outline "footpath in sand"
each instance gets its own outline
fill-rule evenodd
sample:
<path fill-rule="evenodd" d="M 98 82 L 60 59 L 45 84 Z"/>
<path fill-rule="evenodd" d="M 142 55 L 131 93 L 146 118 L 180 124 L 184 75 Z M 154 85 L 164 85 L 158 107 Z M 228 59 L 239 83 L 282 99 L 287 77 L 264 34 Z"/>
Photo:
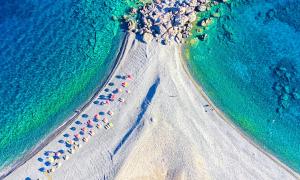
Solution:
<path fill-rule="evenodd" d="M 89 105 L 78 119 L 33 157 L 6 177 L 12 180 L 29 178 L 34 179 L 96 179 L 118 179 L 122 180 L 139 179 L 282 179 L 297 179 L 298 175 L 259 149 L 248 140 L 235 128 L 229 123 L 223 120 L 216 111 L 212 111 L 210 107 L 205 107 L 208 103 L 187 74 L 180 58 L 180 47 L 175 45 L 165 46 L 154 42 L 147 44 L 134 40 L 134 35 L 130 35 L 123 55 L 118 66 L 108 84 L 96 98 L 97 103 Z M 68 154 L 69 160 L 58 159 L 59 168 L 52 168 L 56 171 L 47 174 L 43 173 L 54 165 L 53 159 L 45 158 L 45 152 L 64 150 L 61 156 Z M 70 154 L 65 143 L 81 131 L 81 128 L 90 124 L 84 133 L 78 136 L 80 147 Z M 100 105 L 108 94 L 112 92 L 117 88 L 122 89 L 116 94 L 115 101 Z M 103 117 L 114 124 L 108 129 L 104 129 Z M 119 77 L 130 73 L 134 79 L 126 80 Z M 99 114 L 99 123 L 93 120 L 95 114 Z M 88 137 L 88 142 L 81 141 L 83 137 Z M 122 87 L 124 81 L 128 82 L 128 86 Z M 93 136 L 87 134 L 92 128 Z M 114 112 L 109 116 L 108 111 Z M 101 127 L 97 128 L 98 123 Z"/>

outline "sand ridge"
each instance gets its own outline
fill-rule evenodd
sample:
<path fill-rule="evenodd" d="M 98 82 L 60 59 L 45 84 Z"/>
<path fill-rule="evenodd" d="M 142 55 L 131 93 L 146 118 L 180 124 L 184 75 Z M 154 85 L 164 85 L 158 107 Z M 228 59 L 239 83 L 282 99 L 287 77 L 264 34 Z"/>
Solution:
<path fill-rule="evenodd" d="M 117 75 L 132 74 L 134 78 L 129 84 L 128 89 L 131 93 L 123 93 L 122 98 L 126 99 L 125 103 L 112 103 L 104 108 L 91 103 L 83 112 L 91 116 L 100 111 L 112 110 L 114 114 L 112 118 L 113 128 L 107 130 L 103 129 L 95 130 L 95 136 L 91 137 L 89 143 L 83 143 L 81 148 L 71 156 L 69 160 L 62 162 L 62 166 L 49 175 L 52 179 L 298 179 L 297 174 L 288 171 L 244 138 L 237 130 L 227 123 L 214 111 L 204 106 L 208 104 L 207 100 L 201 95 L 185 70 L 180 59 L 180 47 L 176 45 L 164 46 L 155 42 L 145 44 L 135 40 L 135 35 L 129 35 L 126 49 L 114 74 L 110 80 L 118 86 L 119 80 L 115 78 Z M 45 179 L 49 178 L 38 170 L 42 164 L 36 160 L 47 150 L 55 150 L 62 147 L 57 141 L 63 138 L 59 134 L 55 139 L 28 161 L 9 175 L 6 179 L 23 179 L 27 177 Z M 63 133 L 71 133 L 68 127 Z"/>

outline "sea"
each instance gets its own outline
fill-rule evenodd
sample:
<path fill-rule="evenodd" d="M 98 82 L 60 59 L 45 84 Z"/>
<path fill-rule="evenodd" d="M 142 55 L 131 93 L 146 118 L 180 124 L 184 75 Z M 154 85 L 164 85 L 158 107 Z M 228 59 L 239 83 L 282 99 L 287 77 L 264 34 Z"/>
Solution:
<path fill-rule="evenodd" d="M 218 18 L 214 18 L 212 23 L 209 27 L 194 31 L 193 38 L 199 38 L 199 41 L 187 45 L 184 50 L 188 66 L 195 79 L 199 82 L 215 105 L 244 132 L 263 148 L 300 173 L 300 53 L 300 0 L 231 0 L 230 3 L 221 4 L 210 12 L 201 14 L 200 18 L 207 18 L 216 13 Z M 204 38 L 204 34 L 208 35 Z"/>

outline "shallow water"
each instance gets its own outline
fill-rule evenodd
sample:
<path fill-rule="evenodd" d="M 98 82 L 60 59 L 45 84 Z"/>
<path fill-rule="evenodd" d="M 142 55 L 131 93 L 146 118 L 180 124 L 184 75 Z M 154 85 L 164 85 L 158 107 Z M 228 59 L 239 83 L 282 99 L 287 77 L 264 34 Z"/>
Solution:
<path fill-rule="evenodd" d="M 299 80 L 300 82 L 300 9 L 299 0 L 276 0 L 272 1 L 266 0 L 240 0 L 234 1 L 229 5 L 223 5 L 220 9 L 221 17 L 217 20 L 205 31 L 208 35 L 208 39 L 199 42 L 186 48 L 185 51 L 188 61 L 189 68 L 196 79 L 202 85 L 209 96 L 219 108 L 249 135 L 255 139 L 260 145 L 278 157 L 291 167 L 300 172 L 300 100 L 295 97 L 295 93 L 299 93 L 300 87 Z M 279 72 L 279 67 L 285 72 Z M 276 88 L 276 82 L 280 86 Z"/>
<path fill-rule="evenodd" d="M 10 1 L 0 0 L 0 83 L 0 112 L 1 116 L 0 123 L 0 169 L 17 158 L 35 145 L 60 124 L 77 108 L 104 82 L 114 63 L 113 58 L 123 36 L 119 28 L 119 22 L 111 20 L 112 15 L 120 16 L 125 12 L 127 7 L 134 2 L 115 0 L 63 0 L 59 1 L 51 0 L 14 0 Z"/>

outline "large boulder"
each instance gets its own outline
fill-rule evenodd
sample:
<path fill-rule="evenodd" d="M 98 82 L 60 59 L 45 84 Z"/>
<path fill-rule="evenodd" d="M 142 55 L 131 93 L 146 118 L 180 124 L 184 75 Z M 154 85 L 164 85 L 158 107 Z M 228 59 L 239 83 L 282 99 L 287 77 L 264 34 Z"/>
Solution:
<path fill-rule="evenodd" d="M 128 20 L 127 24 L 128 28 L 128 30 L 134 30 L 136 27 L 136 22 L 133 20 Z"/>
<path fill-rule="evenodd" d="M 201 12 L 207 11 L 205 10 L 207 9 L 205 5 L 200 5 L 196 7 L 196 11 Z"/>
<path fill-rule="evenodd" d="M 153 39 L 153 35 L 149 33 L 144 33 L 142 37 L 142 40 L 146 43 L 148 43 L 152 41 Z"/>
<path fill-rule="evenodd" d="M 192 13 L 188 15 L 188 21 L 190 22 L 194 22 L 197 18 L 196 14 L 194 13 Z"/>

